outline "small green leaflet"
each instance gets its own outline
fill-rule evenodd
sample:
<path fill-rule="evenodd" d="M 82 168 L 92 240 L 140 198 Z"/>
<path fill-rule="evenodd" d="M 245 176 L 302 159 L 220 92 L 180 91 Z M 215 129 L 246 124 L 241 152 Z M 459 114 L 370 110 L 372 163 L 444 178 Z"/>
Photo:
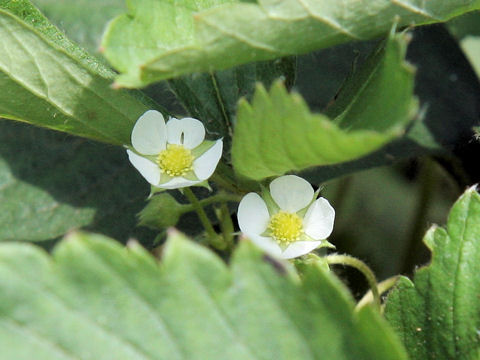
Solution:
<path fill-rule="evenodd" d="M 300 54 L 354 40 L 374 39 L 388 32 L 393 21 L 398 21 L 399 27 L 445 21 L 466 12 L 480 8 L 480 0 L 421 1 L 417 0 L 385 0 L 369 1 L 347 0 L 343 1 L 333 0 L 259 0 L 255 2 L 220 0 L 211 1 L 187 0 L 139 0 L 128 2 L 129 8 L 127 14 L 119 16 L 110 24 L 103 38 L 105 55 L 112 65 L 122 73 L 116 80 L 119 85 L 127 87 L 142 87 L 156 81 L 189 73 L 223 69 L 250 62 L 272 59 L 289 55 Z"/>
<path fill-rule="evenodd" d="M 455 204 L 450 212 L 446 228 L 432 227 L 425 236 L 424 243 L 432 252 L 432 263 L 416 272 L 413 282 L 405 277 L 401 278 L 395 290 L 389 295 L 385 310 L 386 317 L 401 337 L 412 360 L 441 359 L 472 359 L 477 358 L 480 346 L 479 332 L 480 328 L 480 276 L 480 196 L 473 187 L 465 192 Z"/>
<path fill-rule="evenodd" d="M 413 95 L 414 71 L 404 60 L 407 44 L 407 34 L 394 34 L 393 29 L 389 37 L 345 83 L 334 104 L 326 112 L 332 116 L 333 120 L 324 115 L 311 113 L 302 98 L 297 94 L 288 94 L 280 82 L 273 85 L 269 92 L 259 85 L 251 103 L 242 100 L 239 104 L 232 149 L 232 162 L 237 173 L 242 176 L 256 180 L 314 166 L 334 164 L 356 159 L 379 148 L 403 132 L 405 126 L 416 113 L 417 103 Z"/>
<path fill-rule="evenodd" d="M 55 248 L 51 257 L 33 245 L 13 243 L 0 246 L 0 360 L 41 360 L 92 359 L 98 360 L 203 359 L 215 360 L 298 359 L 406 360 L 405 352 L 386 322 L 368 306 L 355 314 L 354 303 L 343 286 L 334 276 L 315 266 L 308 269 L 301 281 L 288 264 L 268 258 L 245 240 L 236 251 L 229 267 L 212 252 L 189 241 L 179 234 L 170 234 L 160 264 L 140 246 L 135 243 L 126 248 L 105 237 L 78 233 L 71 235 Z"/>

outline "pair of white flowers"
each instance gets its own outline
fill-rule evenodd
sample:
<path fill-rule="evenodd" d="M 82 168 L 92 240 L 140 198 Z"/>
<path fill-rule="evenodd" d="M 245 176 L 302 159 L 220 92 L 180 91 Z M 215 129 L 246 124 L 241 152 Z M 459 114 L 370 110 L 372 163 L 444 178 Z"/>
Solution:
<path fill-rule="evenodd" d="M 312 187 L 306 180 L 294 175 L 286 175 L 272 181 L 268 189 L 264 190 L 262 197 L 255 193 L 250 193 L 244 196 L 239 205 L 238 212 L 238 221 L 240 229 L 252 242 L 271 255 L 288 259 L 304 255 L 319 247 L 328 243 L 325 239 L 332 233 L 335 213 L 327 199 L 317 197 Z M 131 163 L 149 183 L 156 187 L 167 189 L 173 189 L 191 186 L 205 181 L 213 174 L 222 154 L 223 146 L 222 138 L 216 141 L 205 140 L 205 128 L 199 120 L 191 118 L 176 119 L 171 117 L 166 124 L 161 113 L 151 110 L 143 114 L 136 123 L 132 131 L 131 140 L 133 148 L 127 151 Z"/>

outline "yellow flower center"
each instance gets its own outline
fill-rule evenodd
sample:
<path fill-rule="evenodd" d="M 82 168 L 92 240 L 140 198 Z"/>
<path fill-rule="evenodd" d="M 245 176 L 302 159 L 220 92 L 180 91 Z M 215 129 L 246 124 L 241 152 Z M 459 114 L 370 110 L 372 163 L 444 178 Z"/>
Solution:
<path fill-rule="evenodd" d="M 157 163 L 162 171 L 170 176 L 174 177 L 179 176 L 183 176 L 193 169 L 193 162 L 194 158 L 190 150 L 181 145 L 172 144 L 168 144 L 166 149 L 160 152 L 157 159 Z"/>
<path fill-rule="evenodd" d="M 293 242 L 299 240 L 301 235 L 303 231 L 303 227 L 302 220 L 297 214 L 281 211 L 271 217 L 268 227 L 274 239 L 282 245 L 288 245 Z"/>

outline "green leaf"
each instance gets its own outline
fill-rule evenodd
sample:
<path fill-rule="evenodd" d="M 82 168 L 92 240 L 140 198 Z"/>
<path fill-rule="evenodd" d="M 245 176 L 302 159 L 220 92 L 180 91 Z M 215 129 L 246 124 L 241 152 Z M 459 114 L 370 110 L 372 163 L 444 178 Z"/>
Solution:
<path fill-rule="evenodd" d="M 412 359 L 467 359 L 474 355 L 480 346 L 479 332 L 480 326 L 480 303 L 477 298 L 480 291 L 480 279 L 478 275 L 480 271 L 480 242 L 480 196 L 474 188 L 470 188 L 457 200 L 450 213 L 446 229 L 433 226 L 426 234 L 424 242 L 433 254 L 431 264 L 417 271 L 413 281 L 403 277 L 395 290 L 389 295 L 385 311 L 386 317 L 401 336 Z"/>
<path fill-rule="evenodd" d="M 239 98 L 243 96 L 250 97 L 253 93 L 256 81 L 270 84 L 276 78 L 283 76 L 291 83 L 294 77 L 294 58 L 288 58 L 269 62 L 264 62 L 257 64 L 249 64 L 235 69 L 206 74 L 194 74 L 171 80 L 169 85 L 191 117 L 203 120 L 209 132 L 218 137 L 224 137 L 224 143 L 229 149 L 231 129 L 235 120 L 236 106 Z M 45 14 L 49 19 L 66 32 L 68 37 L 87 47 L 91 51 L 97 51 L 99 44 L 99 40 L 105 25 L 112 17 L 124 12 L 126 7 L 124 0 L 110 0 L 101 2 L 94 0 L 82 0 L 74 2 L 61 2 L 54 0 L 35 0 L 36 4 Z"/>
<path fill-rule="evenodd" d="M 40 14 L 29 2 L 24 0 L 14 1 L 0 0 L 0 28 L 1 48 L 4 55 L 0 57 L 0 117 L 22 121 L 118 145 L 129 143 L 131 130 L 135 122 L 141 114 L 154 105 L 138 93 L 134 95 L 125 91 L 116 91 L 111 88 L 112 71 L 72 43 Z"/>
<path fill-rule="evenodd" d="M 410 119 L 417 108 L 414 103 L 413 97 L 414 77 L 415 70 L 405 59 L 409 38 L 407 34 L 394 34 L 395 28 L 393 28 L 385 44 L 380 45 L 351 77 L 345 83 L 336 97 L 333 105 L 327 108 L 326 115 L 333 119 L 341 128 L 351 130 L 372 130 L 380 132 L 387 131 L 397 127 L 401 127 Z"/>
<path fill-rule="evenodd" d="M 33 0 L 33 3 L 44 13 L 46 17 L 61 29 L 72 40 L 80 44 L 91 52 L 97 52 L 100 44 L 101 36 L 108 21 L 126 11 L 125 0 L 104 0 L 100 1 L 92 0 L 61 1 L 55 0 Z"/>
<path fill-rule="evenodd" d="M 3 120 L 0 123 L 0 242 L 17 240 L 30 241 L 43 241 L 57 238 L 74 229 L 82 227 L 113 236 L 124 242 L 130 237 L 142 235 L 146 241 L 150 235 L 146 230 L 141 233 L 135 229 L 135 214 L 141 210 L 149 189 L 145 181 L 130 164 L 123 149 L 92 142 L 24 124 Z"/>
<path fill-rule="evenodd" d="M 416 120 L 405 136 L 364 157 L 350 162 L 312 169 L 302 175 L 317 184 L 336 177 L 378 166 L 390 165 L 403 159 L 416 157 L 428 154 L 441 155 L 451 158 L 456 157 L 461 161 L 467 176 L 456 179 L 467 186 L 475 181 L 478 168 L 477 152 L 474 145 L 472 127 L 478 124 L 480 116 L 480 84 L 478 79 L 454 38 L 440 25 L 415 28 L 412 34 L 412 40 L 409 45 L 407 58 L 417 69 L 415 80 L 415 93 L 419 99 L 423 115 L 422 119 Z M 324 67 L 337 69 L 338 56 L 344 64 L 342 68 L 348 68 L 353 60 L 351 56 L 345 60 L 349 53 L 356 53 L 361 43 L 325 50 L 315 56 L 322 61 L 309 64 L 310 68 Z M 298 87 L 302 93 L 309 90 L 311 94 L 318 94 L 323 84 L 311 85 L 311 90 L 305 88 L 307 79 L 299 72 Z M 341 79 L 336 79 L 335 86 L 339 86 Z M 305 96 L 310 102 L 312 96 Z M 329 102 L 325 97 L 323 103 Z"/>
<path fill-rule="evenodd" d="M 149 227 L 153 229 L 157 229 L 164 230 L 169 227 L 176 226 L 180 218 L 185 213 L 191 211 L 191 206 L 179 203 L 173 196 L 168 193 L 161 193 L 152 196 L 147 205 L 139 214 L 139 225 Z"/>
<path fill-rule="evenodd" d="M 194 0 L 171 1 L 167 0 L 140 0 L 129 4 L 128 13 L 118 17 L 109 25 L 103 40 L 105 55 L 112 65 L 123 74 L 116 78 L 118 84 L 128 87 L 140 87 L 156 81 L 188 73 L 222 69 L 254 61 L 267 60 L 294 54 L 304 53 L 350 41 L 372 39 L 388 32 L 394 19 L 401 26 L 445 21 L 453 17 L 480 7 L 480 0 L 424 1 L 415 0 L 362 2 L 350 0 L 344 2 L 332 1 L 327 2 L 290 0 L 259 0 L 258 4 L 249 2 L 211 1 L 202 6 L 202 2 Z"/>
<path fill-rule="evenodd" d="M 352 160 L 376 150 L 402 132 L 405 125 L 412 117 L 416 108 L 416 102 L 413 97 L 413 85 L 414 71 L 404 61 L 406 46 L 406 38 L 404 34 L 395 35 L 391 34 L 390 38 L 372 54 L 365 64 L 348 79 L 334 104 L 327 112 L 335 118 L 331 122 L 327 116 L 311 113 L 301 97 L 296 94 L 289 95 L 280 83 L 274 84 L 269 93 L 259 84 L 251 105 L 243 100 L 239 105 L 238 117 L 233 140 L 232 158 L 235 169 L 240 175 L 257 180 L 294 170 L 298 171 L 308 167 L 338 163 Z"/>
<path fill-rule="evenodd" d="M 478 77 L 480 79 L 480 12 L 473 12 L 455 19 L 448 24 L 451 32 L 456 36 L 460 43 L 462 49 L 475 70 Z"/>
<path fill-rule="evenodd" d="M 14 244 L 0 244 L 0 359 L 115 359 L 212 359 L 356 359 L 387 359 L 397 360 L 406 359 L 404 351 L 387 324 L 370 307 L 354 314 L 354 303 L 337 279 L 320 269 L 312 267 L 301 282 L 288 264 L 271 259 L 260 253 L 245 241 L 236 252 L 229 268 L 211 252 L 186 240 L 179 234 L 171 234 L 160 265 L 140 246 L 133 244 L 127 249 L 104 237 L 77 233 L 71 235 L 54 250 L 52 258 L 33 246 Z"/>

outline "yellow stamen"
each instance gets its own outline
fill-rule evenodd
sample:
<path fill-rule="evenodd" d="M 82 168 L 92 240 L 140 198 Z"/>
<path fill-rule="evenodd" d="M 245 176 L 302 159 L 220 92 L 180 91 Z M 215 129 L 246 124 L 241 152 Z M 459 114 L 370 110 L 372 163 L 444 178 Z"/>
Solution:
<path fill-rule="evenodd" d="M 303 232 L 303 227 L 302 220 L 297 214 L 281 211 L 271 217 L 268 228 L 271 232 L 272 237 L 278 242 L 282 245 L 288 245 L 293 242 L 299 240 L 301 235 Z"/>
<path fill-rule="evenodd" d="M 172 144 L 168 144 L 166 149 L 161 152 L 160 153 L 157 158 L 157 163 L 162 171 L 170 176 L 174 177 L 179 176 L 183 176 L 193 169 L 193 162 L 194 158 L 190 150 L 181 145 Z"/>

